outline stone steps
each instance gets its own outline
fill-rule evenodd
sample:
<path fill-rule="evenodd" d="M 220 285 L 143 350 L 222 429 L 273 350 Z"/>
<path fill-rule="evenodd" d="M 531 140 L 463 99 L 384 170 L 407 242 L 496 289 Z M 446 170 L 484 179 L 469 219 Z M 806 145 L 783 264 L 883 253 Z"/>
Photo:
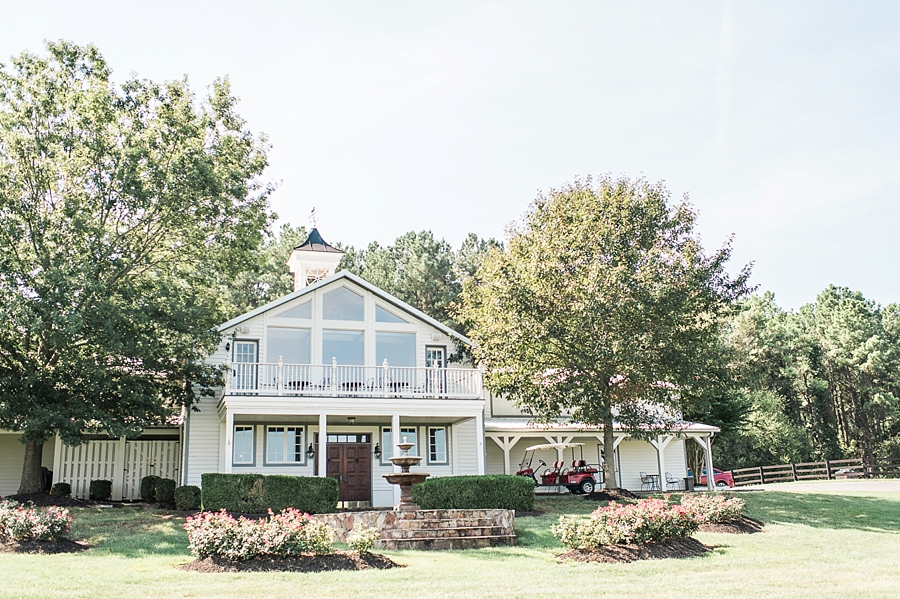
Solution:
<path fill-rule="evenodd" d="M 516 535 L 493 535 L 487 536 L 452 537 L 430 538 L 382 539 L 379 543 L 380 548 L 392 550 L 460 550 L 478 548 L 484 548 L 498 546 L 514 546 L 516 542 Z"/>

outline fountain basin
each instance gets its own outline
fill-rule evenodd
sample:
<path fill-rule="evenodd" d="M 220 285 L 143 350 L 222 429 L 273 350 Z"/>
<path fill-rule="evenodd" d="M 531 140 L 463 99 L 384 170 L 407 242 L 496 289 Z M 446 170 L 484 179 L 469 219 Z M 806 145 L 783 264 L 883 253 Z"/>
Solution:
<path fill-rule="evenodd" d="M 403 486 L 407 485 L 411 486 L 423 482 L 429 475 L 428 473 L 412 472 L 402 472 L 400 473 L 386 474 L 382 476 L 390 483 Z"/>

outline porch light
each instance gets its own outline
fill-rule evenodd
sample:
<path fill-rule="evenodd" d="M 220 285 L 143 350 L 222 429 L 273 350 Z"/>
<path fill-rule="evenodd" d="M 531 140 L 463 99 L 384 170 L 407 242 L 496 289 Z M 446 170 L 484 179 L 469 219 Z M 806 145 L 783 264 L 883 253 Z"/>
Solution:
<path fill-rule="evenodd" d="M 306 456 L 310 459 L 314 458 L 316 454 L 316 451 L 312 443 L 310 443 L 306 452 Z"/>
<path fill-rule="evenodd" d="M 380 449 L 380 444 L 376 443 L 375 447 L 374 448 L 374 455 L 376 459 L 380 459 L 382 454 L 381 447 Z"/>

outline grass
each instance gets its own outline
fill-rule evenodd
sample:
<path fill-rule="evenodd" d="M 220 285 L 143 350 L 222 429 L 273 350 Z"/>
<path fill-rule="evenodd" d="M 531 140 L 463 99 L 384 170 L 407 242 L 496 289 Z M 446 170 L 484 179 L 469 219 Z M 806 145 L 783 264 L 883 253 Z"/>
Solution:
<path fill-rule="evenodd" d="M 561 514 L 587 514 L 597 505 L 574 496 L 537 499 L 542 516 L 516 519 L 520 543 L 517 547 L 450 552 L 386 552 L 396 561 L 406 564 L 406 568 L 383 571 L 270 574 L 266 573 L 206 574 L 180 571 L 173 566 L 189 561 L 182 521 L 159 511 L 135 508 L 75 509 L 72 536 L 95 545 L 86 553 L 63 555 L 0 555 L 0 597 L 249 597 L 388 597 L 421 598 L 442 597 L 625 597 L 656 598 L 686 596 L 703 598 L 738 597 L 760 598 L 897 597 L 900 593 L 900 573 L 896 556 L 900 554 L 900 493 L 786 493 L 771 491 L 745 494 L 749 515 L 767 523 L 765 533 L 751 535 L 697 534 L 697 538 L 716 549 L 702 558 L 619 564 L 558 563 L 557 556 L 563 549 L 549 531 Z"/>

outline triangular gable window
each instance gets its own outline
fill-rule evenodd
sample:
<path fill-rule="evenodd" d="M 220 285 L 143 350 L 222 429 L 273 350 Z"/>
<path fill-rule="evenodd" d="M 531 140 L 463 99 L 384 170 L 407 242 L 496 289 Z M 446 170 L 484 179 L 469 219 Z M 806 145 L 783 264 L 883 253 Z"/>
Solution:
<path fill-rule="evenodd" d="M 291 309 L 277 315 L 273 317 L 275 318 L 309 319 L 311 319 L 311 302 L 308 301 Z"/>
<path fill-rule="evenodd" d="M 376 304 L 375 311 L 376 322 L 409 324 L 407 321 L 397 316 Z"/>

